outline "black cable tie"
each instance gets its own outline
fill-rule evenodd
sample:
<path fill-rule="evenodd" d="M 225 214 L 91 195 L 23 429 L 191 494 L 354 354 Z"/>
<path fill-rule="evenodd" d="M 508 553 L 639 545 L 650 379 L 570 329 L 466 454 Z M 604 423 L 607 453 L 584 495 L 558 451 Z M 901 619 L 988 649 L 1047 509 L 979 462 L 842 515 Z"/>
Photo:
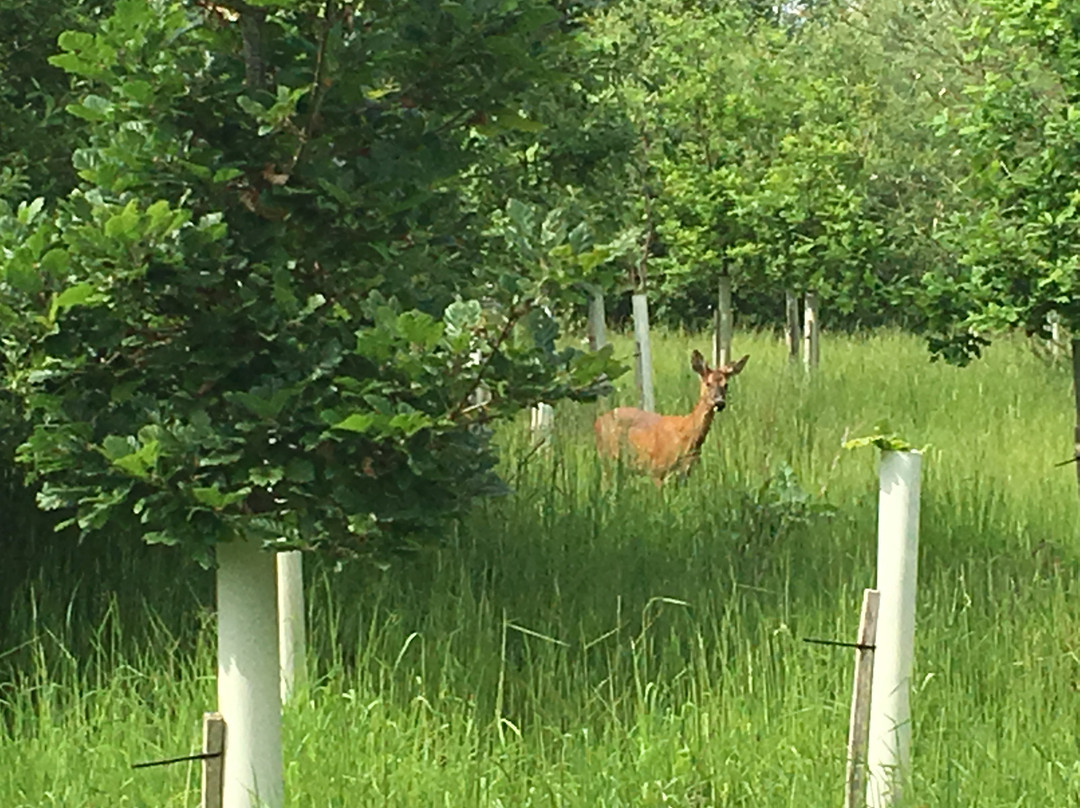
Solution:
<path fill-rule="evenodd" d="M 809 638 L 804 637 L 802 642 L 838 647 L 854 648 L 861 650 L 868 650 L 872 651 L 876 649 L 876 645 L 823 639 Z"/>
<path fill-rule="evenodd" d="M 222 752 L 206 752 L 196 754 L 167 759 L 161 760 L 130 764 L 132 769 L 137 769 L 167 765 L 175 763 L 218 758 L 222 756 Z"/>

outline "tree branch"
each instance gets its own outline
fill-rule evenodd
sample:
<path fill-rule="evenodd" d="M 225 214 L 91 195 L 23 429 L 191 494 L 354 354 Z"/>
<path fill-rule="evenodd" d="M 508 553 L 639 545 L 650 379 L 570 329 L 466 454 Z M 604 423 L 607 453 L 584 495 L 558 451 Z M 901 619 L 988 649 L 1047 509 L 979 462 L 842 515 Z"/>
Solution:
<path fill-rule="evenodd" d="M 245 3 L 240 3 L 237 10 L 240 15 L 240 20 L 245 68 L 245 83 L 252 90 L 261 90 L 267 88 L 267 70 L 265 58 L 264 25 L 266 17 L 266 9 L 250 6 Z"/>

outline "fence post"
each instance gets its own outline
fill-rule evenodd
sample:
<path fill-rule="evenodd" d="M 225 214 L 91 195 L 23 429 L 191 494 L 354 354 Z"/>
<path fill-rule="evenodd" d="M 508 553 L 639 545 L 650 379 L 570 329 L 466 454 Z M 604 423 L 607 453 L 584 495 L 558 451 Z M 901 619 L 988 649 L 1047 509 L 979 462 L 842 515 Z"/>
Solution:
<path fill-rule="evenodd" d="M 864 589 L 855 660 L 852 700 L 849 724 L 847 768 L 845 786 L 845 808 L 861 808 L 866 802 L 866 757 L 869 732 L 870 702 L 880 593 L 874 589 Z"/>
<path fill-rule="evenodd" d="M 914 639 L 920 487 L 922 454 L 917 451 L 883 451 L 879 471 L 879 501 L 877 582 L 880 598 L 872 687 L 869 748 L 867 758 L 869 779 L 866 805 L 872 808 L 887 808 L 899 804 L 902 782 L 909 776 L 911 727 L 910 696 Z"/>
<path fill-rule="evenodd" d="M 208 712 L 203 715 L 203 741 L 202 750 L 203 754 L 211 757 L 204 757 L 202 763 L 201 808 L 222 808 L 224 760 L 226 725 L 220 713 Z"/>

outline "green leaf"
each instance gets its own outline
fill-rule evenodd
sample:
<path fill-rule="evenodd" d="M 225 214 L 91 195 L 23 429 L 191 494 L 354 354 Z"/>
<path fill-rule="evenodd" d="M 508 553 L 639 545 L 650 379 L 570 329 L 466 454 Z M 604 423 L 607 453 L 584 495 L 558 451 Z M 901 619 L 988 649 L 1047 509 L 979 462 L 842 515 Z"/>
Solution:
<path fill-rule="evenodd" d="M 44 254 L 40 261 L 40 268 L 49 274 L 58 275 L 62 273 L 68 268 L 69 262 L 68 252 L 62 248 L 53 248 Z"/>
<path fill-rule="evenodd" d="M 85 97 L 81 103 L 70 104 L 64 109 L 71 114 L 91 122 L 100 122 L 108 120 L 113 108 L 113 104 L 103 97 L 91 94 Z"/>
<path fill-rule="evenodd" d="M 19 204 L 16 215 L 18 222 L 24 225 L 30 225 L 43 208 L 45 199 L 42 197 L 38 197 L 28 203 L 24 201 Z"/>
<path fill-rule="evenodd" d="M 123 210 L 112 216 L 106 221 L 104 229 L 105 235 L 110 238 L 127 237 L 133 238 L 137 236 L 136 230 L 140 223 L 141 218 L 134 199 L 127 204 Z"/>
<path fill-rule="evenodd" d="M 443 318 L 447 334 L 452 337 L 472 331 L 480 322 L 482 315 L 482 308 L 480 302 L 476 300 L 459 301 L 452 303 L 445 309 Z"/>
<path fill-rule="evenodd" d="M 331 428 L 361 433 L 368 432 L 375 421 L 375 415 L 370 413 L 362 413 L 358 412 L 350 415 L 336 423 Z"/>
<path fill-rule="evenodd" d="M 141 104 L 145 105 L 151 103 L 154 99 L 154 93 L 153 86 L 147 81 L 139 79 L 133 79 L 124 82 L 120 85 L 119 89 L 122 94 Z"/>
<path fill-rule="evenodd" d="M 264 106 L 248 96 L 244 95 L 237 96 L 236 102 L 241 109 L 257 121 L 261 121 L 266 117 L 267 111 Z"/>
<path fill-rule="evenodd" d="M 429 350 L 435 346 L 443 336 L 444 325 L 426 313 L 414 310 L 404 312 L 398 316 L 396 325 L 398 332 L 402 338 L 425 349 Z"/>
<path fill-rule="evenodd" d="M 91 283 L 80 283 L 66 289 L 55 296 L 52 305 L 52 317 L 55 318 L 55 314 L 66 311 L 71 308 L 82 305 L 89 305 L 103 301 L 103 296 L 99 294 Z"/>
<path fill-rule="evenodd" d="M 255 467 L 249 473 L 248 477 L 249 481 L 261 487 L 269 488 L 276 484 L 284 477 L 285 473 L 281 467 L 269 465 Z"/>
<path fill-rule="evenodd" d="M 216 183 L 224 183 L 243 175 L 243 171 L 241 169 L 233 167 L 226 167 L 217 170 L 213 175 L 213 181 Z"/>
<path fill-rule="evenodd" d="M 422 412 L 410 412 L 406 413 L 400 413 L 392 417 L 389 422 L 389 428 L 400 431 L 410 437 L 420 430 L 431 426 L 433 422 L 430 416 Z"/>
<path fill-rule="evenodd" d="M 285 477 L 289 480 L 296 483 L 311 483 L 315 478 L 315 472 L 314 465 L 308 460 L 301 458 L 293 458 L 286 464 L 285 471 Z"/>
<path fill-rule="evenodd" d="M 195 485 L 189 490 L 196 501 L 212 508 L 218 510 L 236 502 L 241 501 L 247 497 L 251 489 L 246 487 L 234 492 L 228 493 L 221 491 L 218 485 L 200 487 Z"/>

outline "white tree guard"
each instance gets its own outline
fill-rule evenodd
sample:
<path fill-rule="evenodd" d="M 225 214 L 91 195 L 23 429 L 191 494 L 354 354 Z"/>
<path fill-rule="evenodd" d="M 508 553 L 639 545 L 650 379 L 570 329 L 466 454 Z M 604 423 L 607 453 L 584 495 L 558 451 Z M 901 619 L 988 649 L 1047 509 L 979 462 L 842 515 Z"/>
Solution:
<path fill-rule="evenodd" d="M 916 451 L 887 451 L 882 453 L 879 474 L 880 485 L 878 534 L 877 585 L 880 595 L 871 701 L 869 744 L 867 756 L 868 784 L 866 803 L 869 808 L 885 808 L 899 804 L 903 782 L 910 775 L 910 751 L 911 729 L 910 696 L 914 644 L 920 489 L 922 455 Z"/>
<path fill-rule="evenodd" d="M 590 291 L 589 298 L 587 333 L 589 347 L 593 352 L 607 345 L 606 328 L 605 302 L 602 290 L 598 289 Z"/>
<path fill-rule="evenodd" d="M 302 554 L 299 550 L 276 553 L 277 591 L 277 607 L 280 667 L 280 694 L 282 703 L 288 702 L 296 691 L 305 687 L 307 681 L 305 607 Z"/>
<path fill-rule="evenodd" d="M 648 305 L 646 295 L 642 293 L 634 293 L 632 297 L 632 306 L 636 352 L 635 350 L 638 388 L 641 399 L 641 409 L 650 412 L 655 412 L 655 407 L 649 327 Z"/>
<path fill-rule="evenodd" d="M 219 710 L 226 724 L 223 808 L 281 808 L 283 801 L 283 778 L 276 583 L 274 554 L 261 550 L 257 542 L 235 541 L 217 544 L 218 688 Z"/>
<path fill-rule="evenodd" d="M 554 427 L 554 410 L 553 406 L 544 402 L 540 402 L 532 408 L 530 425 L 535 437 L 540 440 L 547 440 L 552 434 Z"/>

